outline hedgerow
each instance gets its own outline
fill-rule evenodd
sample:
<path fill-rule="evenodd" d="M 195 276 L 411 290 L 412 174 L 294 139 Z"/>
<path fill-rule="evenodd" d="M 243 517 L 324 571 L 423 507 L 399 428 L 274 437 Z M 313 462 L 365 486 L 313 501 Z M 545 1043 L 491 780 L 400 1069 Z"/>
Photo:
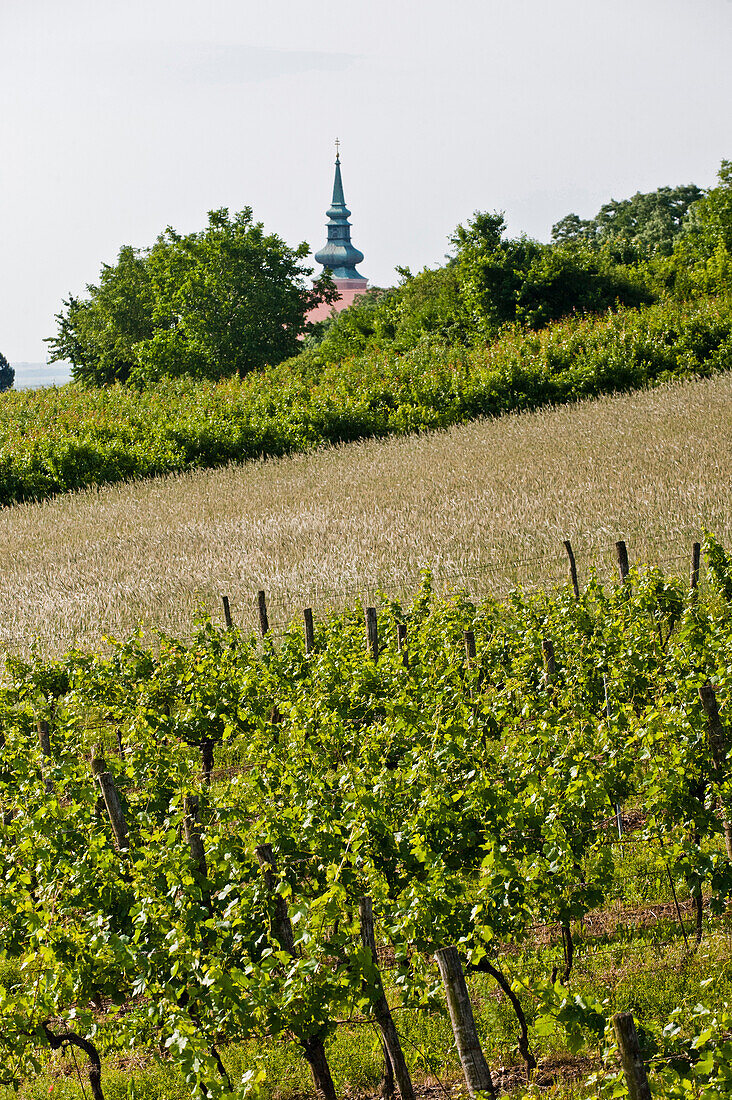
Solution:
<path fill-rule="evenodd" d="M 0 505 L 36 499 L 89 486 L 274 455 L 363 438 L 441 428 L 470 419 L 662 383 L 672 379 L 711 374 L 732 367 L 732 300 L 728 296 L 683 304 L 669 301 L 639 310 L 623 309 L 600 318 L 569 319 L 536 333 L 510 328 L 497 342 L 473 349 L 450 348 L 426 342 L 401 355 L 375 351 L 337 364 L 314 364 L 305 356 L 247 376 L 217 383 L 175 379 L 141 391 L 117 385 L 85 390 L 74 384 L 59 388 L 3 394 L 0 400 Z"/>

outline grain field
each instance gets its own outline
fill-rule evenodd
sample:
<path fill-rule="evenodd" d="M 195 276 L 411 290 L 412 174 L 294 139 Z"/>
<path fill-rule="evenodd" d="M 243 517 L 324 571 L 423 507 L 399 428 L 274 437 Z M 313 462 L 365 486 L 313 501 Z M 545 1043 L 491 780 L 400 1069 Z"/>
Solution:
<path fill-rule="evenodd" d="M 397 595 L 413 590 L 422 567 L 430 566 L 440 587 L 502 594 L 516 583 L 551 585 L 565 578 L 564 538 L 573 540 L 582 579 L 593 564 L 601 571 L 611 570 L 614 540 L 626 537 L 633 561 L 652 560 L 685 573 L 691 544 L 705 525 L 732 542 L 732 374 L 467 425 L 430 435 L 361 443 L 285 458 L 82 492 L 35 505 L 14 506 L 0 513 L 0 649 L 26 653 L 32 645 L 48 656 L 73 646 L 95 648 L 104 635 L 123 636 L 139 625 L 185 635 L 202 610 L 220 618 L 220 593 L 228 594 L 236 621 L 253 627 L 255 593 L 262 587 L 268 594 L 271 621 L 279 629 L 305 605 L 320 610 L 381 589 Z"/>

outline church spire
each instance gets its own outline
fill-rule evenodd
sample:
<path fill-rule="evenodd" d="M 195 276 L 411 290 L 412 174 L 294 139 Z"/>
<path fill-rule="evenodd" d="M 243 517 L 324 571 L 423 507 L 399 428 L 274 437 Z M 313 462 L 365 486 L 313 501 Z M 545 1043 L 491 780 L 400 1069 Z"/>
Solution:
<path fill-rule="evenodd" d="M 340 142 L 336 139 L 336 154 L 334 184 L 331 204 L 327 212 L 327 242 L 324 248 L 315 254 L 314 259 L 325 268 L 329 269 L 335 280 L 360 280 L 366 282 L 366 278 L 356 271 L 355 266 L 363 261 L 364 255 L 352 245 L 350 236 L 351 226 L 348 220 L 351 212 L 345 204 L 341 172 L 339 149 Z"/>
<path fill-rule="evenodd" d="M 344 213 L 348 216 L 352 213 L 346 209 L 341 176 L 339 153 L 336 154 L 334 183 L 332 201 L 332 207 L 342 208 Z M 327 215 L 331 215 L 330 209 Z"/>

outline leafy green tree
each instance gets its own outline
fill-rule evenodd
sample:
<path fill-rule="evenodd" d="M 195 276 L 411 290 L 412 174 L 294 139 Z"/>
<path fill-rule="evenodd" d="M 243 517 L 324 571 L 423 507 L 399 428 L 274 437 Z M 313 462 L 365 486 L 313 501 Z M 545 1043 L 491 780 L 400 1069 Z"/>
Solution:
<path fill-rule="evenodd" d="M 722 160 L 718 175 L 718 185 L 706 192 L 690 213 L 687 228 L 687 237 L 693 241 L 700 250 L 710 255 L 721 245 L 727 252 L 732 253 L 732 161 Z"/>
<path fill-rule="evenodd" d="M 595 249 L 606 248 L 614 260 L 624 263 L 633 263 L 656 254 L 670 255 L 675 241 L 681 234 L 690 211 L 703 196 L 703 192 L 694 183 L 671 188 L 666 186 L 649 193 L 638 192 L 629 199 L 611 201 L 603 205 L 595 218 L 584 220 L 572 212 L 552 227 L 552 241 L 557 244 L 581 245 Z"/>
<path fill-rule="evenodd" d="M 66 360 L 72 363 L 74 377 L 83 383 L 97 385 L 127 381 L 138 364 L 137 349 L 142 342 L 152 338 L 154 331 L 154 301 L 146 253 L 125 245 L 120 251 L 116 265 L 103 264 L 98 285 L 87 285 L 88 297 L 84 299 L 71 295 L 63 303 L 66 309 L 57 315 L 58 334 L 48 342 L 52 352 L 51 361 Z"/>
<path fill-rule="evenodd" d="M 727 293 L 732 287 L 732 161 L 723 160 L 719 169 L 717 186 L 710 189 L 692 206 L 684 223 L 683 231 L 675 241 L 672 255 L 659 265 L 656 273 L 657 281 L 677 297 L 686 298 L 701 295 Z"/>
<path fill-rule="evenodd" d="M 312 271 L 301 263 L 310 251 L 305 243 L 292 250 L 276 234 L 265 235 L 262 224 L 254 222 L 251 207 L 231 215 L 226 208 L 210 212 L 206 229 L 182 236 L 169 227 L 149 249 L 122 248 L 116 265 L 104 265 L 98 285 L 88 285 L 86 299 L 70 296 L 57 316 L 58 334 L 49 340 L 53 360 L 66 359 L 72 363 L 74 378 L 95 385 L 119 381 L 146 384 L 162 377 L 186 375 L 211 379 L 247 372 L 295 355 L 307 326 L 306 313 L 320 302 L 333 300 L 335 293 L 331 280 L 325 276 L 312 288 L 304 280 Z"/>
<path fill-rule="evenodd" d="M 535 330 L 572 313 L 589 313 L 600 312 L 618 305 L 637 306 L 652 301 L 653 296 L 640 278 L 634 277 L 633 272 L 599 258 L 586 249 L 573 249 L 542 246 L 542 250 L 531 262 L 524 274 L 517 296 L 516 318 Z"/>
<path fill-rule="evenodd" d="M 524 236 L 514 239 L 504 239 L 505 222 L 501 214 L 476 213 L 466 227 L 458 226 L 451 240 L 456 250 L 456 263 L 461 291 L 477 332 L 487 337 L 494 335 L 502 325 L 518 321 L 534 329 L 575 312 L 595 312 L 622 304 L 635 306 L 651 299 L 650 293 L 636 280 L 604 258 L 596 256 L 589 248 L 582 249 L 544 245 Z"/>
<path fill-rule="evenodd" d="M 0 392 L 7 390 L 13 386 L 15 377 L 15 371 L 4 355 L 0 352 Z"/>
<path fill-rule="evenodd" d="M 450 241 L 456 251 L 456 263 L 461 291 L 475 329 L 485 336 L 494 334 L 502 324 L 515 320 L 517 299 L 522 282 L 522 274 L 541 251 L 541 244 L 525 237 L 512 241 L 504 240 L 506 225 L 502 213 L 476 212 L 466 225 L 458 225 Z"/>
<path fill-rule="evenodd" d="M 719 169 L 717 186 L 709 190 L 691 212 L 685 236 L 680 243 L 675 256 L 677 270 L 687 263 L 692 269 L 693 290 L 705 293 L 724 293 L 732 287 L 732 161 L 723 160 Z M 682 287 L 685 282 L 683 277 L 680 281 Z"/>

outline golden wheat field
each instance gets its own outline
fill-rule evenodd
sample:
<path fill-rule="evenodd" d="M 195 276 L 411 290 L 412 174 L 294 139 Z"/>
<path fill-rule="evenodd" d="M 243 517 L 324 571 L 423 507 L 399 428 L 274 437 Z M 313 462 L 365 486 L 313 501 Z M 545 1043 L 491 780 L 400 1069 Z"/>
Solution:
<path fill-rule="evenodd" d="M 0 649 L 26 653 L 35 642 L 40 653 L 51 655 L 72 647 L 97 648 L 103 635 L 124 636 L 140 625 L 185 636 L 202 610 L 221 618 L 221 593 L 229 596 L 235 622 L 254 628 L 256 591 L 266 590 L 272 626 L 281 628 L 307 605 L 321 611 L 361 595 L 372 601 L 378 589 L 397 595 L 413 591 L 423 567 L 430 566 L 440 588 L 463 587 L 478 593 L 505 593 L 514 583 L 552 585 L 566 578 L 565 538 L 572 539 L 582 583 L 592 565 L 605 574 L 614 568 L 615 539 L 626 538 L 632 562 L 652 561 L 686 573 L 692 543 L 705 525 L 729 542 L 732 538 L 732 374 L 468 425 L 429 435 L 356 444 L 302 455 L 78 493 L 40 504 L 15 506 L 0 513 Z"/>

